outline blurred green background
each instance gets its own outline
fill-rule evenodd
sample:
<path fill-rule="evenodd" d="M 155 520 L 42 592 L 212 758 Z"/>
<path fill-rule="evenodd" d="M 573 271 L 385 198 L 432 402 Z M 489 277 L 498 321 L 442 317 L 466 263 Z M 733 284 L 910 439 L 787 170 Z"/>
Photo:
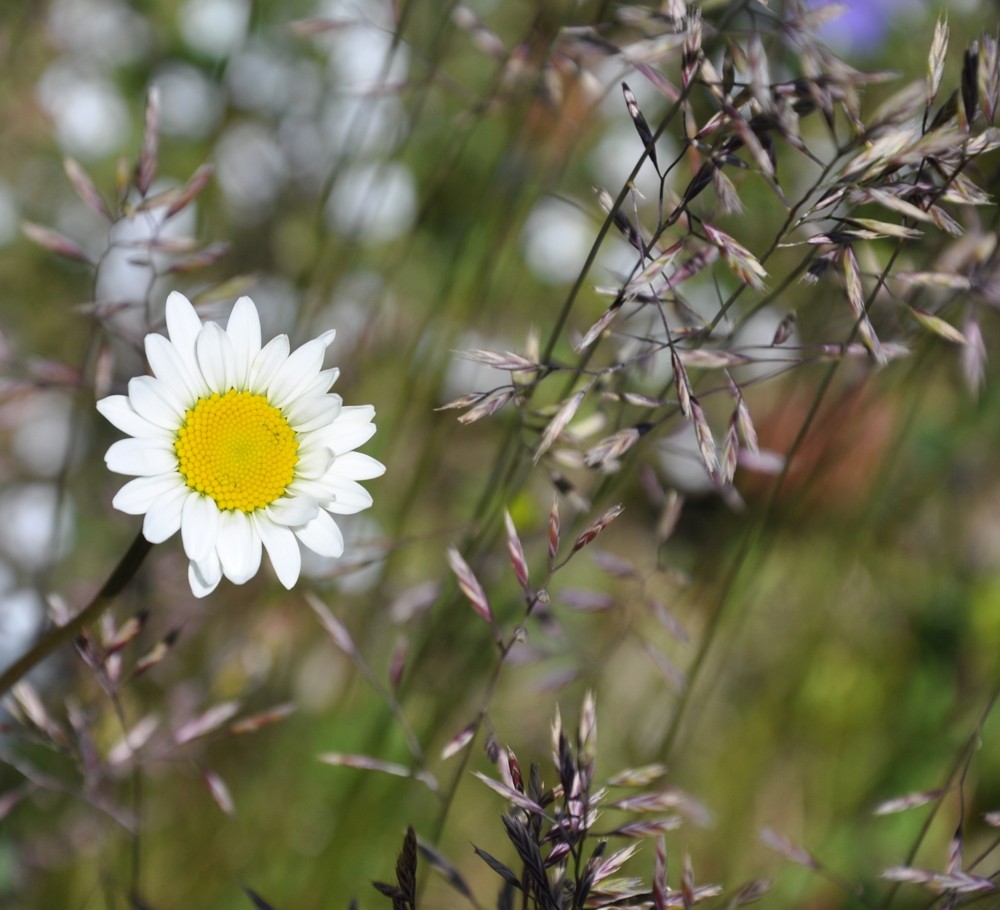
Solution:
<path fill-rule="evenodd" d="M 545 530 L 557 469 L 577 488 L 561 498 L 563 546 L 606 507 L 622 501 L 625 513 L 551 580 L 552 604 L 500 675 L 486 725 L 527 764 L 549 765 L 549 723 L 557 704 L 571 729 L 587 688 L 598 697 L 599 777 L 658 760 L 668 763 L 667 781 L 700 799 L 713 820 L 668 834 L 672 885 L 678 886 L 681 852 L 690 850 L 698 883 L 774 878 L 769 907 L 875 906 L 889 893 L 880 871 L 905 862 L 930 808 L 875 818 L 881 800 L 946 785 L 1000 679 L 1000 397 L 990 375 L 977 398 L 964 386 L 956 347 L 923 337 L 885 369 L 847 363 L 826 393 L 814 428 L 773 503 L 768 475 L 737 472 L 741 509 L 691 483 L 662 432 L 643 439 L 621 471 L 602 478 L 558 464 L 530 465 L 545 416 L 508 409 L 466 426 L 438 407 L 460 395 L 504 384 L 506 376 L 456 357 L 456 349 L 525 350 L 533 332 L 546 343 L 604 218 L 592 188 L 616 195 L 643 151 L 619 94 L 626 77 L 654 127 L 669 104 L 643 76 L 567 31 L 602 24 L 593 35 L 621 41 L 631 27 L 607 2 L 385 3 L 291 0 L 53 0 L 0 6 L 0 330 L 3 334 L 0 424 L 0 648 L 7 663 L 29 643 L 47 597 L 78 607 L 97 589 L 139 527 L 109 506 L 118 484 L 101 460 L 115 433 L 93 410 L 93 399 L 144 368 L 135 345 L 173 287 L 205 301 L 205 313 L 220 315 L 243 288 L 259 304 L 266 333 L 288 332 L 297 343 L 331 326 L 344 401 L 375 404 L 380 431 L 365 449 L 387 465 L 371 511 L 346 522 L 347 562 L 309 565 L 301 588 L 285 593 L 266 570 L 242 589 L 225 584 L 204 603 L 190 597 L 179 541 L 159 546 L 114 612 L 119 621 L 143 608 L 151 615 L 126 664 L 176 628 L 180 640 L 161 664 L 122 691 L 120 706 L 129 727 L 155 716 L 138 775 L 108 760 L 123 732 L 109 700 L 72 654 L 50 662 L 33 680 L 57 722 L 68 731 L 67 704 L 104 764 L 98 789 L 88 792 L 73 757 L 10 729 L 0 742 L 0 793 L 25 795 L 0 822 L 0 906 L 14 908 L 126 907 L 139 852 L 141 893 L 151 908 L 247 908 L 244 884 L 281 909 L 387 905 L 368 883 L 389 879 L 407 823 L 460 866 L 484 907 L 493 905 L 499 881 L 472 853 L 471 843 L 513 861 L 499 818 L 502 803 L 468 772 L 494 773 L 478 735 L 468 767 L 439 753 L 479 711 L 497 655 L 489 630 L 454 592 L 443 554 L 470 539 L 496 615 L 513 629 L 524 608 L 506 557 L 497 505 L 511 510 L 535 580 L 545 576 Z M 63 170 L 66 155 L 83 164 L 110 205 L 142 142 L 147 88 L 160 91 L 158 188 L 183 184 L 205 161 L 215 164 L 212 182 L 166 233 L 230 247 L 205 269 L 168 273 L 168 253 L 149 259 L 142 216 L 109 227 L 79 200 Z M 925 72 L 937 6 L 873 4 L 882 20 L 856 23 L 843 53 L 858 69 L 897 71 L 899 80 L 867 89 L 865 109 Z M 962 805 L 966 859 L 995 843 L 982 813 L 1000 809 L 997 720 L 986 716 L 961 790 L 948 795 L 915 864 L 942 871 Z M 786 452 L 820 391 L 827 365 L 815 362 L 747 388 L 762 448 Z M 320 753 L 355 753 L 412 765 L 407 742 L 384 697 L 394 660 L 406 653 L 398 699 L 444 792 L 459 780 L 449 809 L 421 782 L 320 763 Z M 793 282 L 771 309 L 764 345 L 784 312 L 797 311 L 803 343 L 845 341 L 851 316 L 836 291 Z M 293 701 L 295 714 L 258 732 L 174 745 L 170 732 L 217 701 L 238 699 L 245 715 Z M 574 333 L 584 333 L 608 304 L 592 287 L 613 285 L 629 267 L 624 243 L 608 238 L 555 345 L 555 358 L 570 363 Z M 751 174 L 739 183 L 747 212 L 723 223 L 756 252 L 786 216 Z M 956 86 L 965 44 L 994 23 L 992 11 L 957 3 L 947 9 L 953 37 L 943 83 Z M 323 632 L 302 591 L 312 590 L 348 628 L 382 693 Z M 21 220 L 47 225 L 76 241 L 99 268 L 57 257 L 20 234 Z M 687 496 L 674 534 L 662 545 L 647 471 Z M 768 827 L 815 853 L 830 875 L 800 869 L 759 842 Z M 741 4 L 705 4 L 706 23 L 728 20 L 738 41 L 752 22 Z M 785 187 L 804 188 L 816 171 L 783 148 L 778 161 Z M 428 870 L 424 906 L 459 906 L 461 899 Z M 597 547 L 633 564 L 638 577 L 616 578 L 591 557 Z M 227 815 L 205 787 L 205 768 L 225 780 L 236 810 Z M 676 686 L 709 633 L 713 641 L 683 702 Z M 934 237 L 904 255 L 900 269 L 930 268 Z M 570 589 L 596 590 L 614 601 L 609 610 L 586 611 Z M 653 600 L 688 630 L 684 641 L 663 628 Z M 679 124 L 658 143 L 663 162 L 680 149 Z M 799 253 L 782 250 L 767 268 L 787 275 Z M 655 210 L 656 186 L 646 167 L 636 182 Z M 649 876 L 653 842 L 626 869 Z M 988 353 L 997 352 L 996 319 L 982 315 Z M 775 80 L 794 76 L 794 59 L 771 61 Z M 926 906 L 925 894 L 902 891 L 893 906 Z M 559 401 L 558 376 L 532 405 Z M 668 184 L 680 193 L 691 174 L 684 163 Z M 94 312 L 124 314 L 104 333 Z M 995 184 L 995 157 L 975 175 Z M 710 278 L 691 293 L 715 299 Z M 123 823 L 138 808 L 138 839 Z M 802 129 L 821 144 L 815 115 Z M 865 887 L 863 902 L 837 882 Z"/>

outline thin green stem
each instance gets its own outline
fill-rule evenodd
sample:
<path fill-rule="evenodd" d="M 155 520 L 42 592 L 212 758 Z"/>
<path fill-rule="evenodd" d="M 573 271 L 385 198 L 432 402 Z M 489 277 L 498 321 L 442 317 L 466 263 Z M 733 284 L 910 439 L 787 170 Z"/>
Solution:
<path fill-rule="evenodd" d="M 64 645 L 70 642 L 88 625 L 100 617 L 135 575 L 152 546 L 140 532 L 93 600 L 68 622 L 51 630 L 27 652 L 0 675 L 0 697 L 4 694 L 46 658 Z"/>
<path fill-rule="evenodd" d="M 517 628 L 509 637 L 506 642 L 499 643 L 499 658 L 488 681 L 476 716 L 472 724 L 474 738 L 479 732 L 488 714 L 492 699 L 508 657 L 514 645 L 522 639 L 528 622 L 538 602 L 537 593 L 528 602 L 524 616 Z M 453 779 L 444 796 L 439 814 L 433 829 L 431 842 L 436 844 L 440 839 L 456 793 L 461 782 L 464 778 L 472 754 L 471 741 L 464 749 Z"/>
<path fill-rule="evenodd" d="M 1000 699 L 1000 684 L 993 690 L 975 726 L 948 773 L 943 789 L 948 792 L 955 784 L 956 778 L 963 778 L 979 744 L 983 728 Z M 911 866 L 920 848 L 925 840 L 944 801 L 940 799 L 934 803 L 904 861 L 903 866 Z M 886 910 L 891 906 L 899 889 L 901 882 L 895 882 L 888 892 L 881 907 Z"/>
<path fill-rule="evenodd" d="M 735 590 L 737 579 L 755 545 L 763 534 L 792 463 L 813 425 L 842 362 L 838 360 L 832 363 L 824 374 L 810 407 L 786 456 L 782 469 L 771 488 L 767 499 L 757 519 L 744 536 L 720 587 L 716 602 L 688 673 L 688 682 L 682 692 L 664 743 L 664 755 L 670 754 L 677 740 L 696 680 L 715 641 L 717 631 Z M 854 323 L 851 331 L 845 342 L 845 350 L 859 334 L 862 321 L 882 288 L 900 253 L 903 245 L 900 240 L 865 301 L 864 312 Z"/>

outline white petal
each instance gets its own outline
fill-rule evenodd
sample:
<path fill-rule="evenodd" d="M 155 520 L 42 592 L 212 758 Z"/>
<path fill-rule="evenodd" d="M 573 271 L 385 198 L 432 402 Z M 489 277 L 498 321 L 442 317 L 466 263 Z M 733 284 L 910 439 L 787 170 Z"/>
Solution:
<path fill-rule="evenodd" d="M 145 352 L 154 376 L 165 384 L 174 397 L 184 406 L 190 405 L 207 391 L 203 378 L 195 365 L 188 365 L 171 342 L 161 335 L 150 334 L 145 337 Z"/>
<path fill-rule="evenodd" d="M 257 532 L 251 525 L 251 532 L 250 537 L 251 549 L 250 558 L 246 565 L 246 574 L 244 580 L 248 580 L 256 575 L 260 568 L 262 557 L 262 540 Z M 237 581 L 238 585 L 243 581 Z"/>
<path fill-rule="evenodd" d="M 303 545 L 319 555 L 329 557 L 338 557 L 342 555 L 344 550 L 344 542 L 342 534 L 337 524 L 327 512 L 321 510 L 313 520 L 303 527 L 295 529 L 295 534 Z"/>
<path fill-rule="evenodd" d="M 344 407 L 342 413 L 342 419 L 346 422 L 358 422 L 369 423 L 375 418 L 375 410 L 373 405 L 353 405 Z"/>
<path fill-rule="evenodd" d="M 325 393 L 333 386 L 339 377 L 340 373 L 340 368 L 331 368 L 320 372 L 310 389 Z"/>
<path fill-rule="evenodd" d="M 261 329 L 257 310 L 250 297 L 244 296 L 237 299 L 227 324 L 226 331 L 232 342 L 236 363 L 235 386 L 240 390 L 247 388 L 251 364 L 261 348 Z"/>
<path fill-rule="evenodd" d="M 210 497 L 191 491 L 184 502 L 181 528 L 183 545 L 185 553 L 190 560 L 200 562 L 214 549 L 221 534 L 220 519 L 220 512 L 216 504 Z"/>
<path fill-rule="evenodd" d="M 230 337 L 215 323 L 207 323 L 196 339 L 195 348 L 198 363 L 207 385 L 211 391 L 223 394 L 235 386 L 237 374 L 236 357 Z"/>
<path fill-rule="evenodd" d="M 171 434 L 166 430 L 156 426 L 147 419 L 136 412 L 127 396 L 121 395 L 115 395 L 104 398 L 96 403 L 97 410 L 119 430 L 133 437 L 140 437 L 169 439 Z"/>
<path fill-rule="evenodd" d="M 166 303 L 166 323 L 168 335 L 178 353 L 190 372 L 196 372 L 195 341 L 202 327 L 202 321 L 188 299 L 181 293 L 174 291 L 168 297 Z"/>
<path fill-rule="evenodd" d="M 319 509 L 316 500 L 303 496 L 297 497 L 286 497 L 278 500 L 265 508 L 265 513 L 274 523 L 284 526 L 293 527 L 303 525 L 314 518 Z"/>
<path fill-rule="evenodd" d="M 319 396 L 309 397 L 305 395 L 299 399 L 294 401 L 283 411 L 283 415 L 297 433 L 308 433 L 332 424 L 338 418 L 342 405 L 342 401 L 339 395 L 331 394 L 324 394 Z"/>
<path fill-rule="evenodd" d="M 339 368 L 333 368 L 326 370 L 322 370 L 304 387 L 303 396 L 310 397 L 326 394 L 330 388 L 339 377 L 340 373 Z"/>
<path fill-rule="evenodd" d="M 222 576 L 221 564 L 217 555 L 214 551 L 205 559 L 197 563 L 192 560 L 189 564 L 188 578 L 193 594 L 200 598 L 212 593 L 218 585 Z"/>
<path fill-rule="evenodd" d="M 324 446 L 319 446 L 312 449 L 300 449 L 298 462 L 295 467 L 296 480 L 302 479 L 319 480 L 330 469 L 334 462 L 334 453 L 328 448 Z"/>
<path fill-rule="evenodd" d="M 365 480 L 381 476 L 386 470 L 384 465 L 370 456 L 357 452 L 349 452 L 337 457 L 333 466 L 333 474 L 351 480 Z"/>
<path fill-rule="evenodd" d="M 252 525 L 246 514 L 238 510 L 227 510 L 221 514 L 217 550 L 225 576 L 236 584 L 242 584 L 255 575 L 259 568 L 261 556 L 261 539 Z"/>
<path fill-rule="evenodd" d="M 248 388 L 256 392 L 265 392 L 277 370 L 287 357 L 289 352 L 289 341 L 287 335 L 279 335 L 269 341 L 256 356 L 251 364 Z"/>
<path fill-rule="evenodd" d="M 336 482 L 337 478 L 333 475 L 328 473 L 326 477 L 319 479 L 311 479 L 307 477 L 297 477 L 287 488 L 288 495 L 293 498 L 302 498 L 306 500 L 324 505 L 332 500 L 334 496 L 334 490 L 332 481 Z"/>
<path fill-rule="evenodd" d="M 150 506 L 145 515 L 143 523 L 143 535 L 151 543 L 161 543 L 166 540 L 179 530 L 181 526 L 182 510 L 184 502 L 189 492 L 186 485 L 158 498 Z"/>
<path fill-rule="evenodd" d="M 137 476 L 149 476 L 177 471 L 177 457 L 171 442 L 162 440 L 145 438 L 129 438 L 112 443 L 105 456 L 107 467 L 113 472 Z"/>
<path fill-rule="evenodd" d="M 334 450 L 336 454 L 341 455 L 361 446 L 371 438 L 376 431 L 375 425 L 367 422 L 353 420 L 347 421 L 340 418 L 328 429 L 323 431 L 323 438 Z"/>
<path fill-rule="evenodd" d="M 333 492 L 333 502 L 324 505 L 329 511 L 339 514 L 352 514 L 370 507 L 373 501 L 371 495 L 360 485 L 350 480 L 334 478 L 329 484 Z"/>
<path fill-rule="evenodd" d="M 175 432 L 183 423 L 185 415 L 185 407 L 181 400 L 171 392 L 170 388 L 163 382 L 150 376 L 139 376 L 130 380 L 128 385 L 129 399 L 135 411 L 157 426 Z"/>
<path fill-rule="evenodd" d="M 280 408 L 290 403 L 297 397 L 314 381 L 321 370 L 326 348 L 329 342 L 325 340 L 329 332 L 323 335 L 307 342 L 290 354 L 284 362 L 279 366 L 267 388 L 268 399 L 275 405 Z"/>
<path fill-rule="evenodd" d="M 301 567 L 301 553 L 295 535 L 287 528 L 272 522 L 263 511 L 259 510 L 252 515 L 254 525 L 279 580 L 285 588 L 291 589 L 298 579 Z"/>
<path fill-rule="evenodd" d="M 126 483 L 115 496 L 112 502 L 113 507 L 128 514 L 137 515 L 146 513 L 156 501 L 163 497 L 169 497 L 185 489 L 185 485 L 177 473 L 139 477 Z"/>

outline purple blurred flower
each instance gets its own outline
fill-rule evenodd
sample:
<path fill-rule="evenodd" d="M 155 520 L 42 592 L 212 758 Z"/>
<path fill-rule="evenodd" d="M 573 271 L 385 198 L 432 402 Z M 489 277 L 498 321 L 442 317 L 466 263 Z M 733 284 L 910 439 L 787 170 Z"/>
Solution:
<path fill-rule="evenodd" d="M 921 11 L 924 7 L 922 0 L 838 0 L 848 8 L 838 17 L 824 24 L 819 31 L 822 39 L 838 51 L 860 54 L 869 54 L 880 49 L 896 17 Z M 826 0 L 810 0 L 809 6 L 816 7 L 826 5 Z"/>

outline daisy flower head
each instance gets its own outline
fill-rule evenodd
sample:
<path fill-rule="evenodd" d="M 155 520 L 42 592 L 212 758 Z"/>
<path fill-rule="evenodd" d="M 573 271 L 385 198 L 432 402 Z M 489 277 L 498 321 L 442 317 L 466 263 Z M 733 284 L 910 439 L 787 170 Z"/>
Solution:
<path fill-rule="evenodd" d="M 145 349 L 152 375 L 130 379 L 127 395 L 113 395 L 96 402 L 101 414 L 130 437 L 113 443 L 105 457 L 109 470 L 134 477 L 114 496 L 113 507 L 129 514 L 144 515 L 143 534 L 150 543 L 163 542 L 179 530 L 189 565 L 189 582 L 196 597 L 211 593 L 223 577 L 242 585 L 257 573 L 265 549 L 280 581 L 289 589 L 298 581 L 301 563 L 300 544 L 322 556 L 338 557 L 344 552 L 343 536 L 332 514 L 353 514 L 371 506 L 372 497 L 357 481 L 381 476 L 385 466 L 356 450 L 375 433 L 373 406 L 344 406 L 340 395 L 328 392 L 340 371 L 323 369 L 324 354 L 336 334 L 331 330 L 291 351 L 287 335 L 279 335 L 262 346 L 258 311 L 249 296 L 238 299 L 225 328 L 213 322 L 203 323 L 188 299 L 174 291 L 166 302 L 167 337 L 154 333 L 145 337 Z"/>

